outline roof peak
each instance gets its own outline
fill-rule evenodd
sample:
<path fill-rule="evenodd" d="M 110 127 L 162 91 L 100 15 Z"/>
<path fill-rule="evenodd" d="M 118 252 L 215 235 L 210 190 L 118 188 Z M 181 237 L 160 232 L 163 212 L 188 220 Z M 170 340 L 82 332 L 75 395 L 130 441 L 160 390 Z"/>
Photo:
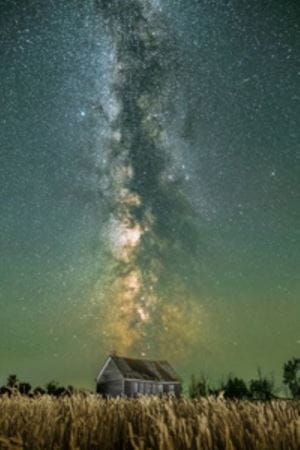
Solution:
<path fill-rule="evenodd" d="M 125 359 L 125 360 L 138 361 L 152 362 L 165 363 L 169 364 L 167 360 L 153 359 L 143 358 L 145 357 L 140 358 L 134 357 L 124 356 L 120 355 L 115 352 L 108 355 L 112 358 Z"/>

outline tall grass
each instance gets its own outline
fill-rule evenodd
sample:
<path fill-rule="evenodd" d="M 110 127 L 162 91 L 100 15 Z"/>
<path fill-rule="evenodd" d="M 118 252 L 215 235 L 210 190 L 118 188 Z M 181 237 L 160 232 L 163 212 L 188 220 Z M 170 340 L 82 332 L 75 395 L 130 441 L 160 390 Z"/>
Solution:
<path fill-rule="evenodd" d="M 165 450 L 198 449 L 229 450 L 238 449 L 291 450 L 300 448 L 300 402 L 278 400 L 266 403 L 242 401 L 237 402 L 214 398 L 204 398 L 199 400 L 146 397 L 135 399 L 102 399 L 94 395 L 78 395 L 60 398 L 45 396 L 38 398 L 30 398 L 18 396 L 0 398 L 0 449 L 39 449 L 43 450 L 66 449 L 122 449 L 145 450 L 156 449 Z"/>

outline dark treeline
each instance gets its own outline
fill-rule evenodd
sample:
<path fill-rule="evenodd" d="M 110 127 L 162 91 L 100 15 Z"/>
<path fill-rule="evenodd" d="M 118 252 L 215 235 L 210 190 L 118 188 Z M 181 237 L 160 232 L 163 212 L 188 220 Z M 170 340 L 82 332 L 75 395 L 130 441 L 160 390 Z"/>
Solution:
<path fill-rule="evenodd" d="M 68 387 L 60 386 L 58 382 L 54 381 L 49 382 L 43 387 L 38 386 L 33 388 L 29 382 L 19 381 L 18 376 L 14 374 L 8 376 L 6 384 L 0 387 L 0 395 L 9 395 L 19 394 L 28 396 L 32 397 L 44 395 L 50 395 L 58 397 L 63 396 L 71 396 L 72 394 L 80 392 L 82 393 L 85 392 L 81 390 L 77 390 L 71 385 L 66 386 Z"/>
<path fill-rule="evenodd" d="M 221 382 L 218 387 L 211 387 L 207 378 L 204 375 L 197 379 L 192 375 L 189 387 L 189 393 L 190 397 L 194 398 L 212 395 L 221 395 L 229 399 L 241 399 L 267 401 L 277 398 L 278 390 L 275 385 L 274 378 L 263 376 L 260 370 L 258 370 L 258 377 L 246 383 L 243 379 L 230 375 L 225 382 Z M 300 359 L 296 358 L 293 358 L 286 362 L 283 367 L 283 384 L 288 387 L 290 394 L 293 399 L 300 399 Z"/>
<path fill-rule="evenodd" d="M 277 395 L 278 390 L 272 377 L 267 377 L 262 375 L 260 370 L 258 370 L 258 377 L 246 383 L 243 379 L 230 375 L 225 382 L 221 382 L 218 387 L 212 387 L 205 376 L 196 377 L 192 375 L 188 390 L 189 396 L 192 398 L 203 397 L 211 395 L 217 396 L 221 395 L 229 399 L 241 399 L 267 401 L 278 398 Z M 9 375 L 6 384 L 0 387 L 0 395 L 14 395 L 19 394 L 32 397 L 47 395 L 59 397 L 64 396 L 70 396 L 75 393 L 85 393 L 88 391 L 77 390 L 71 385 L 61 387 L 57 381 L 50 381 L 43 387 L 38 386 L 33 388 L 29 382 L 20 381 L 16 375 Z M 290 394 L 293 399 L 300 399 L 300 358 L 293 358 L 284 364 L 283 369 L 283 384 L 288 387 Z"/>

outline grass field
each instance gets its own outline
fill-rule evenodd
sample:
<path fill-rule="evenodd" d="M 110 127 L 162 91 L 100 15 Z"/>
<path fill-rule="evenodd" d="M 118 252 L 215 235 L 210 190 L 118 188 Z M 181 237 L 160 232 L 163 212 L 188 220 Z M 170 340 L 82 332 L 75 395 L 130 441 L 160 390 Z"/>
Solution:
<path fill-rule="evenodd" d="M 278 400 L 267 403 L 253 403 L 246 401 L 236 402 L 213 398 L 204 398 L 199 400 L 145 397 L 137 399 L 117 399 L 105 400 L 93 395 L 78 395 L 56 399 L 46 395 L 39 398 L 31 398 L 20 396 L 0 397 L 0 449 L 42 449 L 99 449 L 103 450 L 114 449 L 158 449 L 165 450 L 198 449 L 229 450 L 233 449 L 300 450 L 300 402 Z"/>

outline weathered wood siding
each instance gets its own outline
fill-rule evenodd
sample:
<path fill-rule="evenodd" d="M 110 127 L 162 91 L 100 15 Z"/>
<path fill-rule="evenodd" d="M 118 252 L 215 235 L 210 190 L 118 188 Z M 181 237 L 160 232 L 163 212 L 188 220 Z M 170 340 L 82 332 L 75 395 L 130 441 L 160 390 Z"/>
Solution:
<path fill-rule="evenodd" d="M 123 377 L 113 360 L 110 360 L 108 364 L 98 380 L 97 381 L 97 393 L 106 396 L 113 396 L 111 397 L 119 396 L 123 394 Z"/>
<path fill-rule="evenodd" d="M 123 380 L 115 380 L 113 381 L 101 382 L 97 384 L 97 393 L 98 393 L 104 396 L 114 397 L 121 396 L 123 393 Z"/>
<path fill-rule="evenodd" d="M 173 394 L 176 396 L 180 396 L 182 391 L 181 384 L 177 383 L 164 383 L 155 381 L 145 380 L 146 381 L 138 380 L 125 380 L 124 385 L 124 395 L 130 397 L 134 397 L 138 395 L 154 395 Z"/>
<path fill-rule="evenodd" d="M 125 380 L 124 385 L 124 394 L 129 397 L 130 397 L 134 396 L 133 383 L 133 382 Z"/>
<path fill-rule="evenodd" d="M 111 359 L 105 368 L 105 369 L 101 375 L 101 377 L 97 379 L 97 382 L 100 383 L 106 382 L 112 380 L 121 380 L 124 378 L 123 377 L 113 360 Z"/>

